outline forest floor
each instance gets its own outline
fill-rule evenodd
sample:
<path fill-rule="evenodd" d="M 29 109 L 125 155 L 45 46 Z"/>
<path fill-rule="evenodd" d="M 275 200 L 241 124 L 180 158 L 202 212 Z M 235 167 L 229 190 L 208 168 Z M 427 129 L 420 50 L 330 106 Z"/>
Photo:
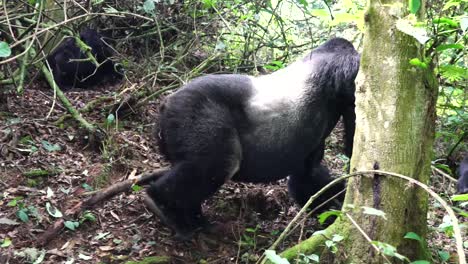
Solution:
<path fill-rule="evenodd" d="M 114 124 L 107 131 L 109 137 L 97 151 L 86 145 L 82 132 L 73 120 L 57 126 L 54 122 L 66 114 L 66 110 L 57 102 L 50 113 L 54 98 L 53 93 L 47 88 L 35 87 L 26 90 L 23 96 L 9 98 L 8 109 L 0 114 L 0 239 L 3 243 L 0 249 L 0 263 L 29 263 L 33 255 L 44 257 L 41 263 L 119 263 L 131 260 L 140 260 L 150 256 L 167 256 L 170 263 L 255 263 L 261 255 L 274 241 L 299 210 L 288 196 L 286 180 L 268 184 L 246 184 L 229 182 L 202 206 L 208 218 L 220 227 L 217 234 L 198 234 L 190 242 L 174 241 L 172 232 L 157 219 L 145 206 L 142 200 L 144 190 L 122 193 L 80 215 L 67 215 L 66 211 L 81 199 L 80 194 L 105 187 L 134 175 L 168 165 L 158 152 L 153 135 L 153 126 L 157 121 L 158 101 L 149 104 L 135 114 Z M 324 162 L 335 176 L 343 173 L 346 160 L 342 154 L 342 127 L 340 124 L 327 141 L 327 148 Z M 76 108 L 81 108 L 94 99 L 104 96 L 112 97 L 118 92 L 119 86 L 112 87 L 67 91 L 66 95 Z M 302 223 L 280 246 L 279 250 L 284 249 L 308 237 L 315 231 L 322 228 L 314 216 Z M 54 208 L 58 209 L 75 230 L 65 228 L 55 237 L 42 246 L 36 246 L 37 239 L 57 220 L 58 212 Z M 104 109 L 112 102 L 105 102 L 83 116 L 89 121 L 104 126 L 108 114 Z M 441 235 L 431 235 L 432 245 L 453 252 L 453 242 Z M 431 212 L 436 216 L 432 224 L 437 228 L 444 213 L 438 208 Z M 448 188 L 449 184 L 441 182 L 439 188 Z"/>

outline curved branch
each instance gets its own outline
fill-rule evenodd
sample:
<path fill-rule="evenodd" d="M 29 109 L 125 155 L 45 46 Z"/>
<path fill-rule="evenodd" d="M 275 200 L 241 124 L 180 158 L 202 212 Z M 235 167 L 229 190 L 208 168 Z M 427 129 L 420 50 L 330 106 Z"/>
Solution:
<path fill-rule="evenodd" d="M 305 212 L 307 209 L 317 197 L 339 182 L 352 177 L 371 174 L 377 174 L 385 176 L 396 177 L 417 185 L 438 201 L 447 212 L 452 222 L 457 251 L 458 257 L 459 255 L 460 264 L 466 264 L 466 258 L 463 246 L 463 241 L 459 224 L 453 209 L 448 205 L 446 201 L 425 184 L 405 175 L 379 170 L 368 170 L 364 171 L 359 171 L 337 178 L 325 186 L 319 191 L 312 196 L 310 198 L 304 206 L 289 224 L 269 249 L 274 250 L 285 237 L 286 235 L 292 227 Z M 315 251 L 320 246 L 324 239 L 319 236 L 312 236 L 312 237 L 293 247 L 284 251 L 281 256 L 291 259 L 297 256 L 297 252 L 304 252 L 299 249 L 307 249 L 307 251 Z M 339 225 L 335 223 L 325 230 L 325 234 L 329 234 L 338 229 Z"/>

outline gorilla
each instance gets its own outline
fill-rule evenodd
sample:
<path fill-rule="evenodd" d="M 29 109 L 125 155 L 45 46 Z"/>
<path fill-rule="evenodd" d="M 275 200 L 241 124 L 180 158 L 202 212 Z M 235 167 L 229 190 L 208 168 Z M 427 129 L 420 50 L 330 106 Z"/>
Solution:
<path fill-rule="evenodd" d="M 324 155 L 324 143 L 319 150 L 309 156 L 305 164 L 306 175 L 301 175 L 294 174 L 289 176 L 288 185 L 288 190 L 291 197 L 295 200 L 297 204 L 303 207 L 309 199 L 311 195 L 313 195 L 333 180 L 328 169 L 320 163 Z M 330 198 L 342 191 L 346 187 L 342 181 L 333 186 L 324 193 L 315 199 L 309 208 L 313 209 L 325 202 Z M 344 193 L 342 193 L 332 200 L 332 204 L 340 208 L 344 199 Z M 328 206 L 324 207 L 318 208 L 317 213 L 329 208 Z"/>
<path fill-rule="evenodd" d="M 359 67 L 360 56 L 349 41 L 335 37 L 316 48 L 304 58 L 283 69 L 268 75 L 257 77 L 241 75 L 207 75 L 193 80 L 167 98 L 161 108 L 157 136 L 160 150 L 173 166 L 149 186 L 147 193 L 159 218 L 176 232 L 176 238 L 189 239 L 196 230 L 209 226 L 202 213 L 201 204 L 212 195 L 228 180 L 257 183 L 266 183 L 289 177 L 288 189 L 292 197 L 300 204 L 304 204 L 314 193 L 332 180 L 326 168 L 319 164 L 323 157 L 325 140 L 342 115 L 345 129 L 345 154 L 351 156 L 355 125 L 355 80 Z"/>
<path fill-rule="evenodd" d="M 100 65 L 98 67 L 91 61 L 87 60 L 88 56 L 77 46 L 75 38 L 70 37 L 65 40 L 46 58 L 51 68 L 56 84 L 62 89 L 66 89 L 78 86 L 82 88 L 87 88 L 103 81 L 117 82 L 122 78 L 122 73 L 114 68 L 114 63 L 109 59 L 113 54 L 112 49 L 104 43 L 100 34 L 96 31 L 92 29 L 86 29 L 80 32 L 80 39 L 90 47 L 92 54 Z"/>
<path fill-rule="evenodd" d="M 463 194 L 464 194 L 468 193 L 468 155 L 464 157 L 464 158 L 460 164 L 458 171 L 459 172 L 459 176 L 457 184 L 457 189 L 458 193 Z"/>

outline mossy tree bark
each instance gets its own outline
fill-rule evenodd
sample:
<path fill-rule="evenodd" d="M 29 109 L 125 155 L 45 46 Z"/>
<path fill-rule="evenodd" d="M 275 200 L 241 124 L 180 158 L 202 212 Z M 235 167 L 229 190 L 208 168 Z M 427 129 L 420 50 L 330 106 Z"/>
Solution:
<path fill-rule="evenodd" d="M 395 21 L 408 15 L 408 0 L 369 0 L 365 16 L 366 28 L 360 72 L 356 81 L 356 108 L 357 122 L 351 166 L 352 172 L 376 169 L 403 174 L 413 178 L 423 183 L 427 183 L 430 175 L 430 159 L 434 136 L 435 106 L 437 94 L 437 85 L 430 69 L 425 70 L 409 65 L 411 58 L 418 58 L 422 60 L 423 48 L 414 38 L 397 30 Z M 384 242 L 397 248 L 398 252 L 414 260 L 428 259 L 424 244 L 417 241 L 403 238 L 407 232 L 414 232 L 422 237 L 426 236 L 428 196 L 424 191 L 400 179 L 378 175 L 372 177 L 352 177 L 348 183 L 345 204 L 353 204 L 354 208 L 346 210 L 348 214 L 362 230 L 358 230 L 348 217 L 341 218 L 327 230 L 345 237 L 338 247 L 338 253 L 334 255 L 330 253 L 322 254 L 322 261 L 340 263 L 382 263 L 386 262 L 368 240 Z M 286 251 L 282 255 L 290 259 L 297 256 L 297 250 L 304 250 L 308 253 L 317 252 L 325 239 L 314 236 L 308 241 Z M 376 208 L 386 213 L 386 219 L 378 216 L 363 214 L 362 206 Z M 366 240 L 361 231 L 368 235 Z"/>

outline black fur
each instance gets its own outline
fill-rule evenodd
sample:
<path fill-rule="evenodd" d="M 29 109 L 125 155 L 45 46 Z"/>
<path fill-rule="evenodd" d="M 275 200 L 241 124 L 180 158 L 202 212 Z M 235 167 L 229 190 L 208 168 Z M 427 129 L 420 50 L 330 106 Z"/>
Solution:
<path fill-rule="evenodd" d="M 359 66 L 359 56 L 351 43 L 337 37 L 321 45 L 302 60 L 284 69 L 270 75 L 254 78 L 242 75 L 213 75 L 197 78 L 172 95 L 168 97 L 161 111 L 158 135 L 161 149 L 172 165 L 172 169 L 149 187 L 148 193 L 160 211 L 159 215 L 182 237 L 189 237 L 201 224 L 208 222 L 202 217 L 201 204 L 228 180 L 248 182 L 271 182 L 291 175 L 288 186 L 293 198 L 301 204 L 331 180 L 327 169 L 319 164 L 323 156 L 325 138 L 329 135 L 342 115 L 344 119 L 346 154 L 351 155 L 355 124 L 354 102 L 355 80 Z"/>
<path fill-rule="evenodd" d="M 119 81 L 122 77 L 122 73 L 115 70 L 114 64 L 110 58 L 113 54 L 112 49 L 103 42 L 102 37 L 97 31 L 90 29 L 85 29 L 80 34 L 80 39 L 91 48 L 91 52 L 100 65 L 97 69 L 95 64 L 88 60 L 88 56 L 77 46 L 75 39 L 71 37 L 67 38 L 54 50 L 52 54 L 47 57 L 48 62 L 52 70 L 55 81 L 60 88 L 65 89 L 74 87 L 87 88 L 97 84 L 103 81 L 108 81 L 112 82 Z M 77 60 L 86 60 L 84 61 L 75 61 Z"/>
<path fill-rule="evenodd" d="M 457 184 L 457 189 L 459 193 L 463 194 L 468 193 L 468 156 L 465 156 L 465 157 L 460 164 L 459 169 L 459 176 Z"/>
<path fill-rule="evenodd" d="M 289 194 L 301 207 L 304 206 L 311 196 L 317 192 L 326 185 L 330 183 L 333 179 L 330 175 L 329 170 L 324 166 L 320 164 L 320 163 L 323 158 L 324 150 L 324 144 L 322 144 L 317 152 L 312 154 L 306 161 L 303 172 L 295 174 L 289 175 L 288 186 Z M 346 188 L 344 182 L 339 182 L 331 187 L 331 188 L 314 200 L 314 201 L 309 208 L 314 209 Z M 344 198 L 344 192 L 331 201 L 333 206 L 340 207 Z M 319 212 L 323 211 L 323 209 L 328 209 L 330 204 L 326 206 L 321 206 L 318 211 Z"/>

